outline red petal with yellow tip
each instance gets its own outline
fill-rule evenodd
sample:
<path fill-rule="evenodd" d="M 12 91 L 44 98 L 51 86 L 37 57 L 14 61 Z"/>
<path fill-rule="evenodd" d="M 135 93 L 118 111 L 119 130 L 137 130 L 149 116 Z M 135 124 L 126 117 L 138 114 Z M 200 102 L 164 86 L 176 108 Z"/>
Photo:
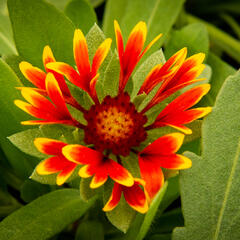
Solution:
<path fill-rule="evenodd" d="M 105 212 L 113 210 L 117 205 L 119 202 L 121 198 L 122 189 L 120 184 L 116 183 L 114 183 L 114 186 L 110 197 L 108 201 L 105 205 L 103 209 L 104 212 L 105 210 Z"/>
<path fill-rule="evenodd" d="M 49 113 L 42 111 L 35 107 L 30 104 L 20 100 L 15 100 L 14 103 L 15 105 L 27 113 L 34 117 L 39 118 L 46 119 L 44 118 L 49 118 L 52 116 L 50 115 L 49 114 Z M 52 119 L 54 119 L 53 117 Z"/>
<path fill-rule="evenodd" d="M 106 57 L 110 49 L 112 41 L 112 39 L 108 38 L 99 46 L 93 58 L 93 59 L 91 72 L 93 77 L 94 76 L 97 74 L 99 68 Z"/>
<path fill-rule="evenodd" d="M 57 140 L 46 138 L 36 138 L 34 141 L 34 143 L 37 149 L 42 153 L 49 155 L 58 155 L 62 153 L 62 148 L 68 144 L 65 143 Z"/>
<path fill-rule="evenodd" d="M 71 165 L 70 165 L 60 172 L 57 176 L 57 177 L 56 181 L 57 185 L 61 185 L 65 183 L 70 176 L 71 176 L 74 171 L 76 167 L 76 166 L 77 165 L 73 164 Z"/>
<path fill-rule="evenodd" d="M 167 156 L 154 154 L 155 155 L 148 155 L 143 157 L 144 161 L 147 162 L 155 163 L 155 167 L 159 166 L 164 168 L 169 169 L 177 170 L 190 168 L 192 165 L 192 164 L 191 160 L 184 156 L 176 154 L 172 154 Z"/>
<path fill-rule="evenodd" d="M 180 133 L 173 133 L 171 134 L 165 135 L 159 138 L 145 148 L 140 154 L 142 157 L 146 155 L 168 155 L 176 152 L 177 151 L 178 151 L 182 144 L 184 137 L 184 135 Z"/>
<path fill-rule="evenodd" d="M 108 170 L 109 177 L 113 179 L 116 182 L 122 185 L 127 186 L 132 186 L 134 182 L 132 175 L 123 167 L 119 164 L 113 161 L 114 160 L 109 160 L 109 162 L 108 166 L 105 166 Z"/>
<path fill-rule="evenodd" d="M 74 70 L 74 68 L 67 64 L 62 62 L 53 62 L 47 64 L 47 68 L 48 68 L 61 74 L 62 74 L 71 82 L 82 89 L 88 92 L 88 84 L 85 80 L 84 82 L 84 78 L 81 78 L 79 74 Z"/>
<path fill-rule="evenodd" d="M 133 186 L 129 187 L 123 187 L 123 192 L 126 202 L 134 209 L 139 212 L 143 214 L 147 212 L 148 210 L 148 204 L 146 196 L 143 190 L 140 188 L 139 183 L 140 182 L 135 182 Z"/>
<path fill-rule="evenodd" d="M 145 188 L 150 199 L 150 200 L 154 198 L 154 197 L 164 184 L 164 176 L 161 169 L 159 165 L 156 165 L 156 163 L 151 161 L 148 161 L 148 158 L 142 157 L 139 154 L 139 164 L 141 175 L 141 176 L 145 182 L 146 183 Z"/>
<path fill-rule="evenodd" d="M 158 116 L 153 124 L 148 129 L 165 126 L 168 125 L 173 127 L 176 126 L 175 128 L 177 129 L 181 129 L 182 127 L 182 131 L 186 133 L 186 131 L 191 134 L 191 131 L 189 132 L 186 127 L 185 127 L 181 125 L 189 123 L 208 114 L 211 110 L 210 107 L 203 108 L 199 108 L 187 110 L 187 109 L 191 107 L 201 100 L 202 97 L 208 92 L 210 88 L 210 84 L 204 84 L 193 88 L 182 94 L 164 108 L 163 110 Z"/>
<path fill-rule="evenodd" d="M 56 61 L 52 52 L 51 48 L 49 46 L 45 46 L 43 52 L 43 63 L 45 68 L 47 72 L 50 72 L 54 74 L 54 76 L 56 79 L 62 92 L 65 97 L 70 97 L 71 95 L 71 94 L 65 81 L 64 77 L 60 74 L 52 70 L 47 68 L 47 64 L 52 62 L 56 62 Z"/>
<path fill-rule="evenodd" d="M 115 31 L 116 41 L 119 57 L 120 66 L 124 65 L 123 64 L 122 61 L 123 61 L 124 49 L 123 39 L 120 27 L 117 21 L 115 19 L 114 22 L 114 27 Z"/>
<path fill-rule="evenodd" d="M 64 159 L 63 157 L 59 156 L 53 156 L 55 157 L 51 157 L 39 163 L 36 169 L 37 173 L 41 175 L 47 175 L 55 173 L 60 171 L 66 168 L 70 165 L 73 166 L 73 165 L 76 166 L 76 164 L 74 164 Z"/>
<path fill-rule="evenodd" d="M 74 34 L 73 47 L 75 61 L 80 75 L 84 75 L 85 76 L 89 74 L 90 72 L 90 65 L 88 51 L 87 43 L 85 38 L 81 30 L 80 29 L 76 29 Z"/>
<path fill-rule="evenodd" d="M 49 100 L 48 100 L 36 91 L 34 89 L 30 88 L 23 88 L 21 91 L 22 96 L 31 104 L 35 107 L 42 110 L 44 113 L 44 111 L 53 115 L 55 115 L 55 109 L 54 107 Z"/>
<path fill-rule="evenodd" d="M 19 65 L 19 67 L 22 73 L 25 77 L 27 79 L 33 84 L 37 87 L 41 89 L 45 89 L 45 81 L 46 73 L 44 72 L 40 69 L 36 67 L 34 67 L 29 63 L 25 62 L 21 62 Z"/>
<path fill-rule="evenodd" d="M 99 152 L 84 146 L 75 144 L 77 145 L 69 145 L 63 148 L 62 151 L 63 154 L 68 160 L 78 164 L 96 164 L 102 161 L 103 155 Z"/>
<path fill-rule="evenodd" d="M 107 173 L 105 172 L 107 171 L 98 171 L 94 176 L 92 179 L 91 183 L 90 184 L 90 188 L 97 188 L 101 186 L 107 181 L 108 177 Z"/>
<path fill-rule="evenodd" d="M 58 110 L 62 116 L 60 117 L 63 118 L 71 118 L 70 114 L 68 110 L 65 102 L 60 88 L 53 74 L 52 73 L 48 73 L 46 79 L 46 89 L 48 94 L 50 98 L 57 108 L 57 112 Z"/>

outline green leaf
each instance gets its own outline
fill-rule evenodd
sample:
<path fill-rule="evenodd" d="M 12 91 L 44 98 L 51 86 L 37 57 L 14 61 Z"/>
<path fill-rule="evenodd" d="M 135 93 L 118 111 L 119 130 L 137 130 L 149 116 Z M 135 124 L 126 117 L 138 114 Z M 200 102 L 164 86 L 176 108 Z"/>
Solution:
<path fill-rule="evenodd" d="M 105 34 L 108 37 L 112 37 L 110 38 L 115 39 L 114 36 L 114 28 L 113 24 L 114 20 L 118 20 L 120 22 L 126 10 L 127 4 L 128 4 L 128 0 L 107 0 L 104 12 L 103 21 L 103 30 Z M 113 44 L 115 44 L 114 42 Z"/>
<path fill-rule="evenodd" d="M 105 0 L 89 0 L 89 1 L 94 8 L 95 8 L 102 4 Z"/>
<path fill-rule="evenodd" d="M 15 73 L 18 78 L 24 86 L 29 87 L 33 87 L 33 84 L 24 77 L 20 70 L 19 65 L 20 62 L 23 61 L 22 57 L 15 55 L 8 55 L 3 58 L 3 59 L 11 68 Z"/>
<path fill-rule="evenodd" d="M 10 40 L 1 32 L 0 33 L 0 56 L 3 55 L 12 54 L 16 53 L 16 50 L 14 46 Z"/>
<path fill-rule="evenodd" d="M 22 132 L 17 133 L 10 136 L 8 138 L 11 142 L 23 152 L 28 154 L 39 158 L 43 158 L 47 156 L 46 155 L 42 153 L 39 152 L 35 146 L 34 143 L 35 138 L 44 137 L 44 136 L 39 128 L 35 128 L 37 129 L 29 129 Z"/>
<path fill-rule="evenodd" d="M 24 183 L 21 187 L 21 199 L 28 203 L 32 201 L 41 196 L 50 192 L 50 188 L 48 185 L 44 185 L 28 179 Z"/>
<path fill-rule="evenodd" d="M 15 42 L 18 52 L 25 60 L 31 62 L 31 64 L 41 67 L 42 65 L 42 54 L 44 46 L 49 45 L 52 49 L 55 56 L 58 61 L 63 61 L 69 63 L 73 63 L 72 45 L 73 37 L 74 27 L 70 20 L 62 13 L 53 6 L 52 5 L 41 0 L 8 0 L 8 6 L 10 19 L 11 19 Z"/>
<path fill-rule="evenodd" d="M 163 53 L 169 58 L 175 53 L 179 50 L 185 47 L 187 47 L 188 51 L 188 56 L 201 52 L 208 54 L 209 43 L 209 39 L 207 30 L 205 26 L 201 23 L 193 23 L 195 24 L 190 24 L 184 27 L 180 30 L 173 31 L 171 34 L 169 42 L 167 44 L 166 49 Z"/>
<path fill-rule="evenodd" d="M 231 35 L 223 31 L 211 24 L 196 17 L 189 14 L 186 14 L 186 18 L 187 22 L 191 23 L 195 23 L 198 22 L 204 24 L 207 29 L 212 44 L 224 51 L 230 56 L 234 59 L 239 63 L 240 61 L 240 41 L 239 41 L 231 36 Z"/>
<path fill-rule="evenodd" d="M 96 14 L 94 10 L 87 0 L 72 0 L 70 1 L 69 1 L 64 11 L 67 16 L 71 19 L 74 24 L 76 28 L 80 28 L 83 32 L 85 35 L 93 25 L 95 23 L 97 23 L 97 18 Z"/>
<path fill-rule="evenodd" d="M 75 240 L 84 240 L 82 239 L 94 240 L 98 239 L 99 240 L 104 240 L 104 231 L 103 226 L 100 222 L 96 221 L 87 221 L 80 223 L 80 225 L 79 225 L 76 233 Z"/>
<path fill-rule="evenodd" d="M 127 37 L 131 30 L 136 24 L 139 20 L 145 21 L 148 29 L 147 42 L 149 42 L 156 36 L 161 33 L 163 34 L 163 37 L 150 49 L 146 55 L 147 56 L 156 51 L 163 43 L 166 38 L 169 31 L 172 27 L 178 16 L 183 6 L 184 0 L 174 0 L 170 1 L 166 0 L 133 0 L 129 1 L 115 0 L 108 0 L 104 20 L 103 29 L 107 36 L 114 38 L 113 23 L 114 19 L 118 20 L 123 32 L 123 36 Z M 119 11 L 119 13 L 116 12 Z"/>
<path fill-rule="evenodd" d="M 193 162 L 193 168 L 180 172 L 180 185 L 185 227 L 175 229 L 173 236 L 173 240 L 188 239 L 198 240 L 203 239 L 223 240 L 238 239 L 240 235 L 240 231 L 239 226 L 240 222 L 239 207 L 239 199 L 240 189 L 239 191 L 240 178 L 239 174 L 240 170 L 239 158 L 240 152 L 240 142 L 239 138 L 240 134 L 239 122 L 240 104 L 239 106 L 240 96 L 240 72 L 228 78 L 225 82 L 217 98 L 217 100 L 212 112 L 204 121 L 202 138 L 203 140 L 203 151 L 201 157 L 189 152 L 187 155 Z"/>
<path fill-rule="evenodd" d="M 95 198 L 87 203 L 83 202 L 80 197 L 78 190 L 68 189 L 63 190 L 55 191 L 45 195 L 37 199 L 31 203 L 22 208 L 3 220 L 0 224 L 1 240 L 15 240 L 20 239 L 29 240 L 36 239 L 43 240 L 48 239 L 53 236 L 57 233 L 62 231 L 67 225 L 75 221 L 83 215 L 94 204 Z"/>

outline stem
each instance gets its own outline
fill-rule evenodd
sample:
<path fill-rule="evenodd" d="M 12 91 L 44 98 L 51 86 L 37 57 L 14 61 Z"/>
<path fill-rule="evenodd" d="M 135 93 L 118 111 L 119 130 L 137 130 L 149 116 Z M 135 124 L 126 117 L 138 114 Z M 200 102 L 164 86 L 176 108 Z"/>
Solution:
<path fill-rule="evenodd" d="M 203 20 L 191 15 L 192 14 L 186 14 L 185 17 L 188 23 L 194 23 L 199 22 L 205 25 L 208 31 L 210 39 L 212 43 L 219 47 L 227 53 L 239 63 L 240 63 L 240 41 L 239 41 L 231 36 L 230 35 L 214 26 L 215 25 L 210 24 Z"/>

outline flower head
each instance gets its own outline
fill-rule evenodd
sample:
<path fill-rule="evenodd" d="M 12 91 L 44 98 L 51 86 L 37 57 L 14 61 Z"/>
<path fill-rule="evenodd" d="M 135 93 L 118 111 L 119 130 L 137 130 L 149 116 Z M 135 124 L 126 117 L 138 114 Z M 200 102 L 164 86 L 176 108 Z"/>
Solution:
<path fill-rule="evenodd" d="M 57 173 L 57 184 L 62 184 L 67 180 L 77 166 L 81 166 L 78 175 L 83 178 L 92 178 L 90 188 L 97 188 L 101 186 L 107 181 L 113 181 L 114 185 L 111 195 L 103 210 L 110 211 L 116 207 L 120 200 L 122 194 L 129 205 L 138 212 L 145 213 L 148 209 L 150 203 L 164 183 L 164 175 L 161 168 L 179 170 L 191 167 L 191 160 L 186 157 L 176 153 L 181 147 L 184 137 L 183 133 L 172 133 L 155 139 L 150 145 L 146 146 L 148 132 L 152 129 L 167 126 L 174 128 L 186 134 L 191 134 L 191 130 L 184 125 L 204 116 L 211 111 L 211 108 L 191 108 L 207 93 L 210 88 L 208 84 L 199 85 L 181 94 L 161 110 L 153 123 L 148 123 L 148 110 L 165 100 L 174 93 L 193 83 L 200 81 L 198 77 L 204 68 L 204 54 L 200 53 L 187 58 L 187 49 L 183 48 L 164 63 L 157 64 L 142 81 L 143 85 L 139 87 L 138 95 L 146 96 L 156 89 L 156 94 L 150 99 L 141 111 L 135 103 L 134 97 L 125 90 L 126 85 L 141 58 L 145 53 L 161 36 L 159 35 L 144 48 L 147 30 L 145 22 L 139 22 L 133 29 L 124 48 L 123 39 L 119 25 L 114 21 L 120 69 L 118 95 L 114 96 L 106 95 L 101 102 L 96 90 L 96 84 L 99 78 L 99 69 L 110 50 L 111 39 L 104 40 L 97 49 L 90 65 L 87 42 L 80 29 L 75 31 L 73 43 L 74 55 L 77 69 L 64 62 L 56 62 L 49 47 L 45 47 L 43 57 L 46 73 L 26 62 L 21 63 L 20 67 L 23 73 L 37 88 L 21 88 L 22 95 L 28 103 L 19 100 L 15 101 L 16 105 L 31 115 L 41 120 L 24 121 L 23 124 L 61 124 L 70 125 L 82 132 L 85 145 L 66 143 L 51 139 L 36 139 L 35 144 L 39 151 L 51 156 L 37 166 L 37 172 L 43 175 Z M 92 98 L 94 103 L 88 110 L 73 98 L 64 79 L 64 75 L 73 84 L 83 90 Z M 131 153 L 135 161 L 140 165 L 140 177 L 125 167 L 126 158 Z M 68 105 L 76 109 L 85 121 L 75 119 L 68 110 Z"/>

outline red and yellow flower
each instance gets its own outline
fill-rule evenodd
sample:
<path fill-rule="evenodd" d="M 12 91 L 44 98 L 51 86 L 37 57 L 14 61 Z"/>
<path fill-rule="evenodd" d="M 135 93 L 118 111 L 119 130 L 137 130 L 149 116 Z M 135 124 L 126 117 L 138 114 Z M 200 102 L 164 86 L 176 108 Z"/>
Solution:
<path fill-rule="evenodd" d="M 178 96 L 161 111 L 153 123 L 148 124 L 147 111 L 184 87 L 202 80 L 198 78 L 204 67 L 204 54 L 200 53 L 187 58 L 187 49 L 183 48 L 174 55 L 165 63 L 156 65 L 148 74 L 139 90 L 138 95 L 148 95 L 153 89 L 158 88 L 155 95 L 140 112 L 125 89 L 127 84 L 139 61 L 147 51 L 161 36 L 159 35 L 144 48 L 147 31 L 145 22 L 140 22 L 135 26 L 130 34 L 125 47 L 120 28 L 116 21 L 114 22 L 120 68 L 118 95 L 114 97 L 107 95 L 101 102 L 96 91 L 96 84 L 99 78 L 99 68 L 110 51 L 111 39 L 106 39 L 98 48 L 90 65 L 87 42 L 81 30 L 75 30 L 73 44 L 74 54 L 77 70 L 68 64 L 61 62 L 56 62 L 49 47 L 45 47 L 43 57 L 46 73 L 26 62 L 20 63 L 20 68 L 26 78 L 34 84 L 36 88 L 21 87 L 21 93 L 27 102 L 16 100 L 15 104 L 26 112 L 41 120 L 31 120 L 23 122 L 23 124 L 64 124 L 73 126 L 83 132 L 86 146 L 78 144 L 69 144 L 57 140 L 45 138 L 39 138 L 35 140 L 35 144 L 39 151 L 50 156 L 36 167 L 37 173 L 44 175 L 57 173 L 57 184 L 61 185 L 69 179 L 76 167 L 80 166 L 78 173 L 81 178 L 92 178 L 90 188 L 97 188 L 103 185 L 107 180 L 114 182 L 112 192 L 103 210 L 110 211 L 118 205 L 122 194 L 129 205 L 138 212 L 145 213 L 148 209 L 150 203 L 164 184 L 164 175 L 161 168 L 177 170 L 191 168 L 191 160 L 184 156 L 177 153 L 183 142 L 184 134 L 191 134 L 192 130 L 185 125 L 195 120 L 203 117 L 212 110 L 208 107 L 191 108 L 209 91 L 210 86 L 206 84 L 199 85 Z M 72 83 L 87 93 L 95 103 L 87 110 L 73 98 L 64 79 L 64 75 Z M 173 133 L 160 137 L 147 146 L 143 147 L 149 130 L 165 126 L 172 127 L 184 133 Z M 136 176 L 126 168 L 122 157 L 129 156 L 130 152 L 134 154 L 140 169 L 140 176 Z M 82 123 L 75 119 L 68 110 L 67 105 L 70 105 L 80 111 L 86 121 Z"/>

